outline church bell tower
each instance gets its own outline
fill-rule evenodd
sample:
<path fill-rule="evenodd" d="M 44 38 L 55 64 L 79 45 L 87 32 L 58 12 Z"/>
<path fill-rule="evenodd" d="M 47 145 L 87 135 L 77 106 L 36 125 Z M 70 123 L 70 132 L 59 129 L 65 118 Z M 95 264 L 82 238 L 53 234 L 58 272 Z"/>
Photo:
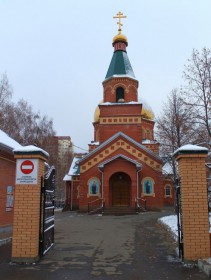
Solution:
<path fill-rule="evenodd" d="M 118 19 L 117 23 L 119 26 L 117 35 L 113 39 L 113 43 L 114 51 L 107 73 L 103 82 L 103 100 L 96 109 L 94 126 L 95 130 L 95 141 L 98 141 L 100 144 L 105 141 L 116 133 L 120 131 L 124 133 L 140 143 L 142 139 L 141 128 L 141 118 L 142 104 L 138 100 L 138 82 L 135 77 L 132 67 L 127 54 L 128 41 L 126 36 L 122 34 L 122 25 L 121 19 L 126 17 L 120 11 L 114 18 Z"/>

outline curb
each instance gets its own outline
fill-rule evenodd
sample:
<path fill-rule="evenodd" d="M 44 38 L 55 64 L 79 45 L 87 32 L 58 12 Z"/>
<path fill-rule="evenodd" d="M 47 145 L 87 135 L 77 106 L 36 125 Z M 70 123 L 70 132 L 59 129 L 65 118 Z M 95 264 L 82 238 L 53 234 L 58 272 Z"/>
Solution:
<path fill-rule="evenodd" d="M 7 237 L 9 238 L 1 239 L 0 240 L 0 246 L 4 245 L 12 241 L 12 237 Z"/>

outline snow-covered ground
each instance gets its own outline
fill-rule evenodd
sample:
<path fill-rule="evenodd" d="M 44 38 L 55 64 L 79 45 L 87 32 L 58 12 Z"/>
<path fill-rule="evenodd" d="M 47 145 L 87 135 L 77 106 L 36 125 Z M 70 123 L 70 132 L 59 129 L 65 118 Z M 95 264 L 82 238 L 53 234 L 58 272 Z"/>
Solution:
<path fill-rule="evenodd" d="M 178 235 L 177 220 L 177 215 L 169 215 L 171 216 L 166 216 L 162 218 L 159 219 L 159 222 L 164 225 L 167 229 L 168 230 L 169 230 L 174 238 L 177 239 Z M 209 213 L 209 222 L 211 226 L 211 213 Z M 211 228 L 210 226 L 209 232 L 211 233 Z"/>
<path fill-rule="evenodd" d="M 159 223 L 163 224 L 167 229 L 176 241 L 178 236 L 177 219 L 177 215 L 169 215 L 171 216 L 166 216 L 159 219 Z"/>

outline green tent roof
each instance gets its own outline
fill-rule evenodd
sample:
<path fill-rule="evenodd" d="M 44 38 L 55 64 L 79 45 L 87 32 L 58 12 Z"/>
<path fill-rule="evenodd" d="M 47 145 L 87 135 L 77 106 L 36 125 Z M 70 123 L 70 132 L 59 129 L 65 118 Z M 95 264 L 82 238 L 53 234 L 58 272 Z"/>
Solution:
<path fill-rule="evenodd" d="M 133 70 L 126 52 L 125 52 L 121 50 L 119 51 L 114 52 L 109 68 L 106 75 L 105 79 L 108 79 L 114 76 L 119 76 L 126 75 L 135 78 L 135 76 Z"/>

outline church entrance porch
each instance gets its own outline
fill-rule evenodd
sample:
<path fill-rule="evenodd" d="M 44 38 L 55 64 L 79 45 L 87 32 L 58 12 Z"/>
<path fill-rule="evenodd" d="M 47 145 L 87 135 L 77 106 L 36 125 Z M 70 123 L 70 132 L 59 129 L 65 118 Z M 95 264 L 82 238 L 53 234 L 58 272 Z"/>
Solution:
<path fill-rule="evenodd" d="M 125 206 L 128 207 L 130 206 L 131 196 L 131 180 L 129 176 L 126 173 L 120 172 L 113 174 L 110 179 L 109 182 L 111 197 L 111 204 L 112 206 L 125 207 Z"/>

